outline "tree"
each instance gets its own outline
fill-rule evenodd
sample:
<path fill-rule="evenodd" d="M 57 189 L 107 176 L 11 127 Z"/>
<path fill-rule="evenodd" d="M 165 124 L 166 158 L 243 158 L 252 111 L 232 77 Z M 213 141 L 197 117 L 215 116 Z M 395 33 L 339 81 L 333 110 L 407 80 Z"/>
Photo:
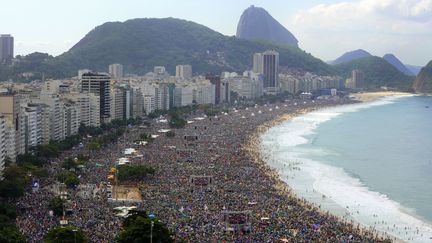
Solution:
<path fill-rule="evenodd" d="M 169 122 L 169 126 L 172 128 L 183 128 L 187 123 L 187 121 L 181 117 L 181 116 L 176 113 L 175 112 L 172 116 L 170 121 Z"/>
<path fill-rule="evenodd" d="M 0 202 L 0 215 L 3 215 L 7 217 L 12 220 L 15 220 L 16 216 L 16 209 L 15 205 L 8 203 L 4 202 Z"/>
<path fill-rule="evenodd" d="M 4 180 L 0 181 L 0 197 L 9 198 L 17 198 L 23 195 L 25 186 L 28 181 L 28 177 L 26 171 L 21 167 L 16 165 L 12 165 L 4 169 Z"/>
<path fill-rule="evenodd" d="M 117 242 L 121 243 L 140 242 L 149 242 L 152 235 L 152 241 L 156 243 L 169 242 L 173 242 L 173 232 L 166 227 L 166 225 L 156 218 L 149 218 L 145 213 L 139 212 L 135 212 L 125 220 L 123 229 L 117 237 Z"/>
<path fill-rule="evenodd" d="M 145 179 L 148 174 L 154 174 L 155 172 L 154 168 L 148 166 L 142 165 L 122 165 L 117 167 L 118 171 L 118 179 L 121 181 L 139 181 Z"/>
<path fill-rule="evenodd" d="M 78 185 L 80 181 L 76 174 L 69 171 L 67 171 L 58 175 L 58 180 L 63 183 L 65 183 L 67 187 L 72 188 Z"/>
<path fill-rule="evenodd" d="M 77 166 L 77 164 L 75 160 L 71 158 L 66 158 L 62 164 L 62 167 L 68 170 L 74 168 L 78 167 Z"/>
<path fill-rule="evenodd" d="M 173 138 L 171 137 L 175 137 L 175 133 L 173 131 L 169 131 L 166 133 L 166 137 Z"/>
<path fill-rule="evenodd" d="M 65 201 L 59 197 L 53 197 L 50 201 L 48 207 L 49 205 L 49 209 L 51 209 L 53 211 L 54 215 L 59 216 L 63 215 L 63 213 L 64 205 Z"/>
<path fill-rule="evenodd" d="M 26 242 L 26 239 L 25 238 L 16 226 L 11 224 L 7 224 L 9 225 L 2 225 L 0 228 L 0 242 L 11 243 L 22 243 Z"/>
<path fill-rule="evenodd" d="M 73 242 L 79 243 L 83 243 L 88 242 L 85 235 L 81 229 L 71 226 L 68 226 L 64 227 L 57 227 L 49 231 L 45 237 L 44 240 L 45 243 L 75 243 Z"/>

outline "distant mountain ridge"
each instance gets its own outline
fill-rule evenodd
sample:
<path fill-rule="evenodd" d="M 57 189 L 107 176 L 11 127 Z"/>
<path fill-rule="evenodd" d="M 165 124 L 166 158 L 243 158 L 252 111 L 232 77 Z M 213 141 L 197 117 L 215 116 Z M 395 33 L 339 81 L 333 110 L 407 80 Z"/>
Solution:
<path fill-rule="evenodd" d="M 290 45 L 298 47 L 298 41 L 296 37 L 269 14 L 266 10 L 262 8 L 256 7 L 253 5 L 243 12 L 238 23 L 236 37 L 241 39 L 254 40 L 262 40 L 270 42 L 274 44 Z"/>
<path fill-rule="evenodd" d="M 172 18 L 157 19 L 153 18 L 145 18 L 143 19 L 134 19 L 123 22 L 108 22 L 97 27 L 92 30 L 68 51 L 57 57 L 38 58 L 42 61 L 21 68 L 27 61 L 23 60 L 20 64 L 5 71 L 0 66 L 0 80 L 5 80 L 11 78 L 16 78 L 19 73 L 27 72 L 44 73 L 46 78 L 64 78 L 76 76 L 77 70 L 87 68 L 96 71 L 107 71 L 108 65 L 114 63 L 120 63 L 124 65 L 124 72 L 141 75 L 153 70 L 153 66 L 164 65 L 170 73 L 174 73 L 175 66 L 179 64 L 192 64 L 194 74 L 217 73 L 224 71 L 233 71 L 242 72 L 251 68 L 253 54 L 267 50 L 275 50 L 280 53 L 280 66 L 298 69 L 324 75 L 333 75 L 337 73 L 336 69 L 296 47 L 275 45 L 265 42 L 251 41 L 225 36 L 202 25 L 189 21 Z"/>
<path fill-rule="evenodd" d="M 420 72 L 422 68 L 423 67 L 419 66 L 406 64 L 405 65 L 414 75 L 418 75 Z"/>
<path fill-rule="evenodd" d="M 335 66 L 339 71 L 341 76 L 345 78 L 350 78 L 352 70 L 356 69 L 361 71 L 364 73 L 364 77 L 367 88 L 376 89 L 382 86 L 392 87 L 395 88 L 399 88 L 406 91 L 410 91 L 412 87 L 413 77 L 408 76 L 401 72 L 392 65 L 382 58 L 374 56 L 368 56 L 361 58 L 355 59 L 351 61 L 340 64 Z"/>
<path fill-rule="evenodd" d="M 383 59 L 390 63 L 392 65 L 400 71 L 405 74 L 411 76 L 415 76 L 398 58 L 392 54 L 385 54 L 383 57 Z"/>
<path fill-rule="evenodd" d="M 357 49 L 359 50 L 356 50 L 344 53 L 344 54 L 335 60 L 329 62 L 330 64 L 335 65 L 341 64 L 347 62 L 349 62 L 353 60 L 361 58 L 373 56 L 370 53 L 362 49 Z"/>
<path fill-rule="evenodd" d="M 422 68 L 420 72 L 417 76 L 414 82 L 413 87 L 414 90 L 419 93 L 427 93 L 431 94 L 432 92 L 432 61 L 430 61 L 426 66 Z"/>

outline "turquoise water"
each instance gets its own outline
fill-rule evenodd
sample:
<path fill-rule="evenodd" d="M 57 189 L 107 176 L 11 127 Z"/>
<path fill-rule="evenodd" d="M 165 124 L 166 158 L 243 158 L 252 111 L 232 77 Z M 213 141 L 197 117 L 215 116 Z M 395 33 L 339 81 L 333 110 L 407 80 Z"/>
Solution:
<path fill-rule="evenodd" d="M 312 142 L 304 147 L 320 148 L 329 152 L 330 155 L 318 156 L 311 156 L 312 159 L 317 160 L 336 166 L 344 168 L 347 173 L 360 179 L 369 189 L 385 194 L 392 200 L 398 202 L 403 206 L 415 210 L 416 214 L 432 222 L 432 97 L 409 97 L 397 100 L 395 103 L 373 107 L 356 112 L 344 114 L 321 125 L 315 130 L 316 134 L 309 136 Z"/>
<path fill-rule="evenodd" d="M 283 123 L 271 129 L 262 136 L 262 151 L 270 166 L 279 170 L 282 179 L 299 195 L 338 215 L 353 219 L 364 225 L 387 233 L 410 242 L 432 242 L 432 128 L 432 97 L 411 96 L 413 97 L 389 97 L 374 102 L 342 106 L 316 111 Z"/>

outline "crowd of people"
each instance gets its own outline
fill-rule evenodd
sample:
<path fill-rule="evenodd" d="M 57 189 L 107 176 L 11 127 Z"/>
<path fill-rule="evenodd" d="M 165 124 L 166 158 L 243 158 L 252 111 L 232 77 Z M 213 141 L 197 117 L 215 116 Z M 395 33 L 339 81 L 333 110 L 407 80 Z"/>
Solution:
<path fill-rule="evenodd" d="M 296 197 L 279 178 L 276 172 L 270 169 L 263 161 L 259 152 L 260 134 L 269 126 L 283 119 L 275 119 L 287 114 L 295 115 L 313 109 L 349 102 L 344 100 L 290 101 L 259 106 L 230 108 L 229 112 L 222 112 L 213 117 L 207 117 L 200 111 L 187 115 L 188 124 L 184 128 L 172 129 L 176 136 L 165 136 L 165 132 L 170 129 L 165 118 L 151 120 L 149 127 L 140 125 L 129 127 L 125 134 L 117 141 L 97 151 L 90 150 L 85 146 L 68 151 L 50 163 L 50 178 L 54 178 L 62 171 L 61 162 L 66 158 L 84 154 L 90 157 L 84 168 L 79 170 L 81 189 L 69 189 L 68 213 L 65 217 L 68 223 L 82 228 L 91 242 L 112 242 L 121 229 L 122 218 L 116 216 L 113 208 L 126 203 L 108 203 L 106 190 L 107 174 L 119 158 L 124 157 L 123 150 L 133 147 L 144 156 L 131 159 L 131 163 L 149 165 L 157 172 L 138 184 L 142 195 L 142 202 L 131 204 L 150 214 L 153 214 L 175 232 L 175 241 L 198 242 L 277 242 L 281 241 L 298 242 L 348 242 L 385 241 L 373 231 L 365 230 L 358 226 L 321 211 L 318 207 Z M 49 179 L 42 182 L 40 189 L 35 192 L 29 192 L 17 203 L 20 211 L 17 223 L 30 242 L 40 242 L 48 231 L 59 224 L 60 218 L 50 215 L 48 201 L 56 194 L 51 185 L 57 182 L 53 179 Z M 145 145 L 139 145 L 135 143 L 143 133 L 158 135 L 153 141 Z M 226 220 L 241 217 L 250 227 L 244 231 L 244 221 Z M 233 213 L 233 217 L 224 217 L 228 212 Z"/>

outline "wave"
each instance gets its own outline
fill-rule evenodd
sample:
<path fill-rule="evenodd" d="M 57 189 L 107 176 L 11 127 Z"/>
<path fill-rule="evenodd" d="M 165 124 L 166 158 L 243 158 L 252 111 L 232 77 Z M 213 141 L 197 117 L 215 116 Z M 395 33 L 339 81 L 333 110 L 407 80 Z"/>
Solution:
<path fill-rule="evenodd" d="M 323 123 L 331 120 L 345 113 L 354 112 L 376 106 L 390 105 L 404 96 L 394 96 L 385 98 L 372 102 L 347 105 L 319 110 L 295 118 L 272 128 L 262 135 L 262 152 L 269 165 L 279 170 L 282 179 L 289 184 L 296 193 L 308 199 L 316 199 L 314 203 L 327 204 L 336 204 L 327 208 L 333 209 L 338 208 L 340 212 L 333 212 L 339 215 L 346 214 L 348 218 L 354 219 L 363 225 L 389 234 L 410 242 L 432 242 L 432 225 L 416 216 L 415 210 L 403 207 L 398 203 L 390 199 L 386 195 L 371 190 L 364 185 L 358 176 L 348 173 L 342 168 L 330 165 L 311 159 L 318 156 L 330 155 L 335 152 L 320 148 L 300 146 L 314 141 L 307 136 L 315 133 L 316 128 Z M 311 196 L 311 193 L 318 193 L 320 196 Z"/>

